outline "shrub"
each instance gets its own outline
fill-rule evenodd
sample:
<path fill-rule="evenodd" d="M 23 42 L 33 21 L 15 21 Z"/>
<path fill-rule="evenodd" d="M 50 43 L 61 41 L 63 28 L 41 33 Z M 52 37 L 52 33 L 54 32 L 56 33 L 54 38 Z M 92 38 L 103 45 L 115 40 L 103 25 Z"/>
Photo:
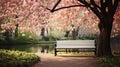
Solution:
<path fill-rule="evenodd" d="M 77 36 L 76 39 L 79 40 L 87 40 L 85 39 L 90 40 L 92 40 L 96 38 L 97 37 L 85 36 L 80 37 L 82 36 Z"/>
<path fill-rule="evenodd" d="M 50 32 L 48 35 L 50 41 L 59 40 L 63 38 L 65 34 L 64 32 L 56 29 L 51 31 Z"/>
<path fill-rule="evenodd" d="M 110 57 L 112 58 L 108 57 L 102 57 L 101 60 L 103 64 L 103 67 L 120 67 L 120 57 Z"/>
<path fill-rule="evenodd" d="M 5 40 L 5 36 L 3 36 L 0 32 L 0 41 L 1 41 Z"/>
<path fill-rule="evenodd" d="M 34 54 L 25 52 L 10 50 L 0 49 L 0 67 L 28 67 L 39 61 L 40 61 L 38 56 L 37 56 Z"/>
<path fill-rule="evenodd" d="M 17 36 L 16 41 L 25 42 L 30 40 L 29 35 L 30 37 L 30 33 L 20 33 L 18 37 Z"/>

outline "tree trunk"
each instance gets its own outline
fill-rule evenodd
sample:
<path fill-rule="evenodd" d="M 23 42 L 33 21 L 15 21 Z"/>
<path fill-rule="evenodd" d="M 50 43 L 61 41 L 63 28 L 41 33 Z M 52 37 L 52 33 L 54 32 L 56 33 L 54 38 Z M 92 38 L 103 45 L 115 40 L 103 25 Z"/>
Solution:
<path fill-rule="evenodd" d="M 78 26 L 76 30 L 75 27 L 72 31 L 72 40 L 76 40 L 77 35 L 78 37 L 79 28 Z"/>
<path fill-rule="evenodd" d="M 68 37 L 70 32 L 71 31 L 66 31 L 65 37 Z"/>
<path fill-rule="evenodd" d="M 45 35 L 44 32 L 45 34 L 45 28 L 43 28 L 42 27 L 41 32 L 42 39 L 44 39 Z"/>
<path fill-rule="evenodd" d="M 112 27 L 113 19 L 111 19 L 111 20 L 106 18 L 101 20 L 100 21 L 99 25 L 100 33 L 98 41 L 97 50 L 97 55 L 98 57 L 105 56 L 112 56 L 112 54 L 110 44 L 110 39 Z"/>
<path fill-rule="evenodd" d="M 5 34 L 4 32 L 5 40 L 8 41 L 10 40 L 10 35 L 9 30 L 6 30 Z"/>
<path fill-rule="evenodd" d="M 72 40 L 76 40 L 76 30 L 74 28 L 72 31 Z"/>
<path fill-rule="evenodd" d="M 18 30 L 19 24 L 16 24 L 15 35 L 15 37 L 18 37 Z"/>

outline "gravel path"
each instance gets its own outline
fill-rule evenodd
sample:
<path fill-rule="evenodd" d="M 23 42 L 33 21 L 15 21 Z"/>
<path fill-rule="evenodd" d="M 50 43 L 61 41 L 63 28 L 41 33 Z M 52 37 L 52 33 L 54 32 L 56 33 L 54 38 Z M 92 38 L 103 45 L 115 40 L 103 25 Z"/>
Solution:
<path fill-rule="evenodd" d="M 42 61 L 38 63 L 33 66 L 34 67 L 102 67 L 100 61 L 98 60 L 99 59 L 93 56 L 88 56 L 90 57 L 86 56 L 75 56 L 67 55 L 55 56 L 51 54 L 36 54 L 40 56 L 41 60 Z"/>

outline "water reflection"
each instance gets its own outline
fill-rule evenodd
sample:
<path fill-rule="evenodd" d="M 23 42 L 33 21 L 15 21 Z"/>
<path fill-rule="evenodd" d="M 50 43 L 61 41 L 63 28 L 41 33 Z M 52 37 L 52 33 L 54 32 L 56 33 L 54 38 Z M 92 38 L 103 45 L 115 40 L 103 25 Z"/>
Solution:
<path fill-rule="evenodd" d="M 53 50 L 53 45 L 49 44 L 45 45 L 47 44 L 41 44 L 43 45 L 32 46 L 30 49 L 31 52 L 42 53 L 51 53 Z"/>
<path fill-rule="evenodd" d="M 52 53 L 54 48 L 53 49 L 54 45 L 52 44 L 27 44 L 25 45 L 0 45 L 0 48 L 3 49 L 8 49 L 17 50 L 29 52 L 38 53 Z"/>
<path fill-rule="evenodd" d="M 37 47 L 37 53 L 48 53 L 50 50 L 49 45 L 45 46 L 41 46 Z M 36 49 L 35 47 L 34 49 Z M 33 48 L 33 47 L 32 46 L 32 48 Z M 51 47 L 51 49 L 52 49 L 52 48 Z M 33 51 L 33 50 L 32 49 L 32 51 Z"/>

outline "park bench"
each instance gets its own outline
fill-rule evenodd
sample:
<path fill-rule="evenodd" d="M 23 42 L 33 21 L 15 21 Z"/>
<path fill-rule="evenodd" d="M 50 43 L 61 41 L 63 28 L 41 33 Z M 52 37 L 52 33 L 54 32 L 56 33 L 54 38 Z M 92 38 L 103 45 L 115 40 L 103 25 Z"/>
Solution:
<path fill-rule="evenodd" d="M 96 43 L 95 42 L 97 41 L 93 40 L 57 40 L 55 46 L 54 50 L 55 54 L 55 56 L 57 56 L 57 52 L 66 51 L 67 52 L 71 50 L 71 49 L 75 50 L 74 49 L 76 50 L 76 48 L 79 53 L 79 51 L 84 52 L 94 52 L 96 56 Z"/>

